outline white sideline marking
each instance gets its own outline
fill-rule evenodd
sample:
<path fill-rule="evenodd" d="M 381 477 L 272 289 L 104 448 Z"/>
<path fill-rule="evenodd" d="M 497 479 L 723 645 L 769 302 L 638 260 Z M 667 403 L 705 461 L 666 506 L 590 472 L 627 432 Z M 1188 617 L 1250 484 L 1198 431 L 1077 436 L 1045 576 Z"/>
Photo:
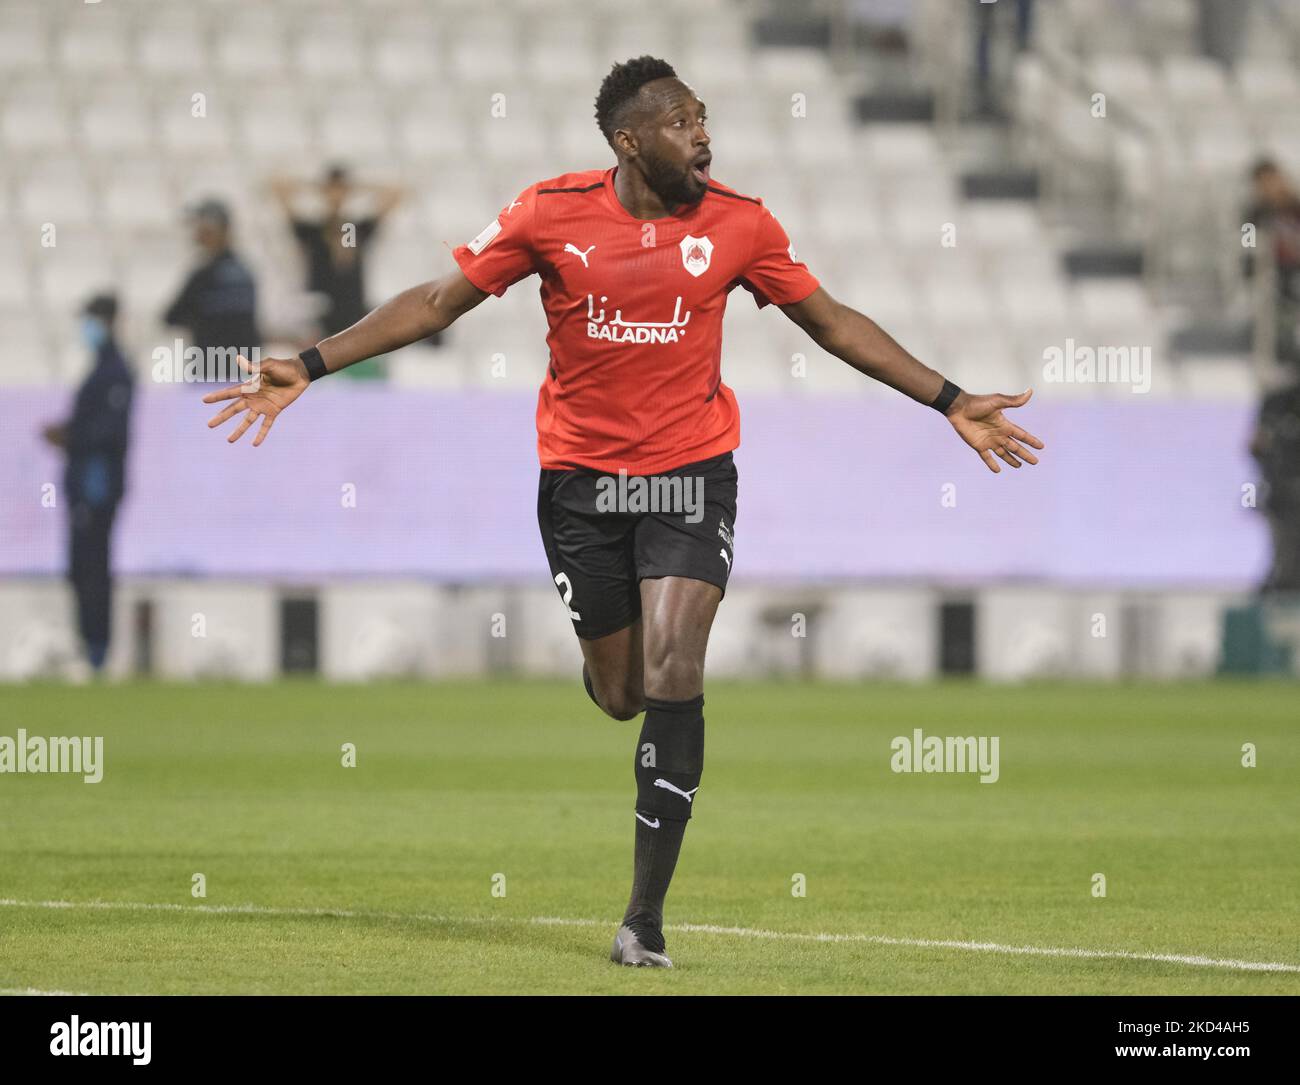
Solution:
<path fill-rule="evenodd" d="M 1300 965 L 1272 962 L 1258 962 L 1213 958 L 1201 955 L 1162 954 L 1052 947 L 1016 946 L 997 943 L 950 940 L 898 938 L 883 935 L 791 932 L 700 924 L 682 923 L 665 925 L 665 930 L 795 941 L 862 943 L 905 947 L 958 949 L 967 951 L 1084 959 L 1114 959 L 1170 963 L 1245 971 L 1272 971 L 1300 973 Z M 550 919 L 538 918 L 535 922 L 561 924 L 591 922 L 584 920 Z"/>
<path fill-rule="evenodd" d="M 681 932 L 790 941 L 856 943 L 918 948 L 955 949 L 964 951 L 1094 960 L 1112 959 L 1175 964 L 1242 971 L 1300 973 L 1300 965 L 1277 962 L 1261 962 L 1214 958 L 1202 955 L 1142 953 L 1128 951 L 1010 945 L 992 942 L 903 938 L 856 933 L 806 933 L 704 924 L 683 923 L 666 925 L 665 930 Z M 611 921 L 560 917 L 464 917 L 432 914 L 320 908 L 291 908 L 254 905 L 225 905 L 100 901 L 27 901 L 0 897 L 0 907 L 21 908 L 191 912 L 209 914 L 237 914 L 315 918 L 351 918 L 448 923 L 522 923 L 558 926 L 612 926 Z"/>
<path fill-rule="evenodd" d="M 0 996 L 71 996 L 86 997 L 84 993 L 54 990 L 45 990 L 34 988 L 0 988 Z"/>

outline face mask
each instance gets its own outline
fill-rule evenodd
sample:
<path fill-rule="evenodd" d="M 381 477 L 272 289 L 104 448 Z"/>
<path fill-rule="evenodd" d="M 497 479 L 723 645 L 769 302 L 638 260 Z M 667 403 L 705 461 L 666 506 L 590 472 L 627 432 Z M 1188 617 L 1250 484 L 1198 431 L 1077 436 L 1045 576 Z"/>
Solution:
<path fill-rule="evenodd" d="M 81 334 L 83 342 L 90 351 L 97 352 L 108 338 L 107 330 L 100 320 L 90 316 L 83 316 L 81 324 Z"/>

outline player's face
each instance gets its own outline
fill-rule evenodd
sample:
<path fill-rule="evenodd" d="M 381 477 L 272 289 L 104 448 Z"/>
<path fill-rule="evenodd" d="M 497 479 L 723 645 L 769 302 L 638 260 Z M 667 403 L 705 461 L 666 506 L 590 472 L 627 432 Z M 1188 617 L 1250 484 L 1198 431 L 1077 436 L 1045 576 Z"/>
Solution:
<path fill-rule="evenodd" d="M 217 251 L 225 246 L 226 238 L 226 230 L 211 219 L 200 218 L 195 221 L 193 236 L 196 243 L 202 248 L 209 251 Z"/>
<path fill-rule="evenodd" d="M 1286 204 L 1289 191 L 1285 178 L 1279 170 L 1271 169 L 1261 173 L 1256 180 L 1256 189 L 1261 200 L 1274 207 L 1281 207 Z"/>
<path fill-rule="evenodd" d="M 647 183 L 660 198 L 671 204 L 696 204 L 703 198 L 709 182 L 710 140 L 705 126 L 707 117 L 705 105 L 688 86 L 674 79 L 648 84 L 654 96 L 653 111 L 640 132 L 642 164 Z"/>

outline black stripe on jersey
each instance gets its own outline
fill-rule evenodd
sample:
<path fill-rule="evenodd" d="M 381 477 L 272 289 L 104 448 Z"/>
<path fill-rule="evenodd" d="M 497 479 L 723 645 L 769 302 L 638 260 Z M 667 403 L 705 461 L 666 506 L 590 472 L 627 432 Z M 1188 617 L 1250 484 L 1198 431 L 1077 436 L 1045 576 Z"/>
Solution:
<path fill-rule="evenodd" d="M 576 193 L 583 193 L 593 191 L 603 187 L 604 182 L 600 181 L 588 186 L 582 187 L 574 187 L 543 189 L 539 189 L 537 194 Z"/>
<path fill-rule="evenodd" d="M 737 193 L 729 192 L 716 188 L 708 186 L 706 191 L 719 195 L 731 198 L 742 200 L 756 204 L 762 203 L 759 199 L 742 195 Z"/>

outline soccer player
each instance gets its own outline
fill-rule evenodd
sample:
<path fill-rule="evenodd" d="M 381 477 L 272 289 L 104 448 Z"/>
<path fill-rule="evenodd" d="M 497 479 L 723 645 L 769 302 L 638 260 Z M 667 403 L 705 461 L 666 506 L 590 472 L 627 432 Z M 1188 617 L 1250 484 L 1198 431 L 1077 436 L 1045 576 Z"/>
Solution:
<path fill-rule="evenodd" d="M 970 395 L 908 354 L 870 319 L 832 298 L 798 258 L 784 230 L 760 200 L 713 181 L 704 103 L 665 60 L 644 56 L 614 66 L 599 88 L 595 117 L 617 160 L 612 168 L 569 173 L 528 186 L 474 239 L 453 251 L 458 270 L 399 295 L 295 359 L 266 359 L 249 383 L 204 396 L 206 402 L 232 401 L 208 423 L 215 427 L 244 412 L 230 442 L 262 420 L 253 444 L 263 441 L 280 413 L 321 376 L 440 332 L 488 297 L 535 273 L 549 324 L 550 361 L 538 399 L 539 523 L 553 578 L 581 644 L 587 693 L 608 716 L 623 721 L 645 713 L 633 761 L 636 786 L 633 887 L 610 959 L 625 965 L 671 967 L 663 939 L 663 905 L 700 783 L 704 755 L 703 672 L 708 634 L 731 571 L 736 513 L 738 407 L 720 372 L 722 319 L 728 293 L 742 285 L 761 306 L 776 304 L 820 346 L 862 372 L 941 412 L 992 471 L 1034 463 L 1042 442 L 1002 416 L 1031 395 Z M 635 484 L 652 485 L 669 502 L 608 502 L 611 493 L 631 494 Z"/>

